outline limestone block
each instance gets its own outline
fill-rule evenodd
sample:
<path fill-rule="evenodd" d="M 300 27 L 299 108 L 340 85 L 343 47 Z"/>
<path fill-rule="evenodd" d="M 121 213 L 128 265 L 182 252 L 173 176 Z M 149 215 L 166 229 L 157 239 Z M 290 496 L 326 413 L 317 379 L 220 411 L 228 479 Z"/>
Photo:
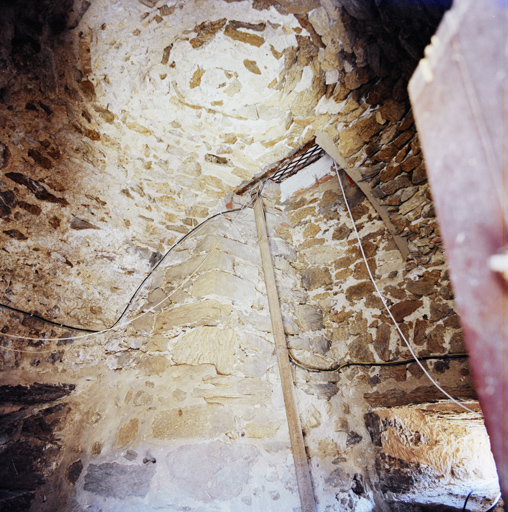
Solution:
<path fill-rule="evenodd" d="M 239 242 L 218 236 L 213 235 L 209 235 L 199 242 L 197 246 L 198 251 L 208 252 L 215 247 L 220 250 L 232 255 L 257 264 L 261 264 L 261 260 L 260 253 L 258 249 Z"/>
<path fill-rule="evenodd" d="M 335 261 L 338 256 L 338 252 L 336 247 L 326 245 L 324 246 L 315 246 L 310 248 L 304 252 L 304 256 L 309 264 L 318 265 L 329 265 Z"/>
<path fill-rule="evenodd" d="M 253 356 L 246 356 L 238 367 L 238 371 L 242 372 L 246 377 L 261 377 L 265 375 L 270 365 L 270 360 L 265 358 L 260 358 L 258 354 Z"/>
<path fill-rule="evenodd" d="M 274 351 L 274 345 L 262 337 L 247 333 L 243 333 L 239 341 L 239 344 L 242 350 L 248 354 L 259 355 L 264 359 L 269 358 Z"/>
<path fill-rule="evenodd" d="M 259 279 L 259 267 L 247 264 L 241 262 L 237 262 L 234 266 L 234 271 L 237 276 L 248 281 L 253 282 L 257 282 Z"/>
<path fill-rule="evenodd" d="M 194 445 L 187 445 L 181 446 L 167 456 L 167 465 L 171 479 L 179 493 L 205 503 L 212 503 L 223 500 L 231 500 L 240 494 L 250 479 L 252 469 L 259 456 L 259 451 L 256 447 L 237 444 L 231 445 L 220 442 L 211 442 Z"/>
<path fill-rule="evenodd" d="M 214 270 L 198 276 L 191 288 L 191 293 L 195 298 L 199 298 L 214 295 L 228 298 L 236 302 L 252 303 L 256 296 L 255 285 L 236 276 L 219 271 Z"/>
<path fill-rule="evenodd" d="M 161 335 L 149 336 L 146 344 L 146 348 L 149 352 L 153 351 L 157 352 L 158 350 L 163 352 L 167 350 L 169 339 Z"/>
<path fill-rule="evenodd" d="M 206 300 L 195 303 L 186 304 L 173 308 L 160 314 L 157 319 L 155 326 L 157 333 L 161 330 L 168 330 L 177 327 L 196 325 L 211 325 L 227 321 L 231 314 L 232 308 L 228 305 L 222 304 L 214 300 Z"/>
<path fill-rule="evenodd" d="M 332 284 L 333 281 L 330 272 L 327 268 L 311 268 L 303 271 L 302 276 L 302 284 L 306 290 L 312 290 L 323 287 L 326 287 Z"/>
<path fill-rule="evenodd" d="M 300 331 L 299 326 L 298 326 L 296 321 L 290 316 L 286 314 L 283 314 L 283 320 L 284 330 L 287 335 L 295 335 L 300 333 Z"/>
<path fill-rule="evenodd" d="M 288 346 L 292 349 L 301 350 L 305 350 L 310 352 L 319 354 L 324 355 L 328 352 L 330 348 L 331 342 L 323 336 L 307 336 L 301 335 L 299 336 L 292 336 L 288 338 Z"/>
<path fill-rule="evenodd" d="M 269 243 L 272 256 L 281 256 L 292 261 L 296 260 L 296 252 L 294 248 L 289 245 L 281 239 L 277 238 L 270 238 Z"/>
<path fill-rule="evenodd" d="M 170 283 L 178 279 L 183 279 L 191 275 L 194 271 L 203 272 L 215 269 L 218 269 L 226 271 L 232 271 L 234 258 L 230 255 L 223 252 L 222 253 L 219 248 L 205 255 L 195 256 L 177 265 L 170 267 L 166 272 L 166 280 Z"/>
<path fill-rule="evenodd" d="M 305 331 L 310 330 L 319 330 L 323 328 L 323 314 L 322 310 L 314 306 L 306 304 L 296 306 L 296 321 L 299 327 Z"/>
<path fill-rule="evenodd" d="M 236 332 L 231 329 L 222 329 L 215 327 L 201 326 L 180 337 L 171 351 L 173 361 L 177 364 L 199 365 L 206 364 L 213 364 L 216 368 L 218 373 L 223 374 L 231 374 L 235 360 Z"/>
<path fill-rule="evenodd" d="M 222 434 L 234 428 L 234 416 L 229 408 L 213 404 L 207 404 L 167 410 L 158 412 L 155 417 L 152 424 L 152 435 L 154 439 L 164 440 L 198 438 L 212 438 Z"/>
<path fill-rule="evenodd" d="M 239 405 L 246 405 L 267 404 L 270 400 L 272 389 L 268 382 L 259 378 L 243 377 L 218 376 L 205 379 L 205 386 L 195 389 L 193 396 L 204 398 L 208 404 Z"/>
<path fill-rule="evenodd" d="M 254 327 L 259 330 L 266 332 L 272 332 L 271 318 L 268 313 L 264 314 L 259 313 L 256 311 L 252 310 L 247 314 L 240 311 L 239 314 L 241 322 L 245 325 L 249 325 Z"/>
<path fill-rule="evenodd" d="M 135 329 L 136 332 L 142 334 L 148 334 L 152 331 L 154 321 L 153 314 L 147 314 L 138 318 L 131 323 L 130 326 Z"/>
<path fill-rule="evenodd" d="M 282 421 L 272 421 L 265 423 L 260 424 L 258 423 L 250 423 L 246 424 L 245 429 L 245 433 L 246 437 L 252 438 L 256 438 L 261 439 L 261 438 L 274 436 L 280 428 Z"/>
<path fill-rule="evenodd" d="M 323 7 L 318 7 L 312 11 L 309 15 L 309 20 L 313 27 L 319 35 L 323 36 L 323 35 L 328 33 L 330 29 L 330 21 L 326 9 Z"/>

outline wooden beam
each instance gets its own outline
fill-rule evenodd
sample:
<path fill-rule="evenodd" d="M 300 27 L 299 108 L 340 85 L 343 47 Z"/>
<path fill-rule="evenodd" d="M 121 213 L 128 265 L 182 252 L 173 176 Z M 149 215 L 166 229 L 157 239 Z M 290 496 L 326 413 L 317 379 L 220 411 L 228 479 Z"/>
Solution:
<path fill-rule="evenodd" d="M 394 407 L 438 402 L 447 399 L 438 389 L 433 386 L 421 386 L 411 390 L 391 389 L 381 393 L 379 392 L 365 393 L 364 397 L 368 404 L 374 407 Z M 478 400 L 474 391 L 470 386 L 443 386 L 443 389 L 453 397 L 460 400 Z"/>
<path fill-rule="evenodd" d="M 261 198 L 257 198 L 254 207 L 257 230 L 269 305 L 273 332 L 286 412 L 299 492 L 302 512 L 315 512 L 316 508 L 307 456 L 305 449 L 301 424 L 297 408 L 295 393 L 282 317 L 276 284 L 273 264 L 270 250 L 263 206 Z"/>
<path fill-rule="evenodd" d="M 316 143 L 333 159 L 337 162 L 339 168 L 345 171 L 348 175 L 362 191 L 384 222 L 403 258 L 405 261 L 409 253 L 407 240 L 398 234 L 397 230 L 389 218 L 388 207 L 381 204 L 380 200 L 375 197 L 369 184 L 363 180 L 362 176 L 359 169 L 354 167 L 350 168 L 347 164 L 347 162 L 341 154 L 338 147 L 328 134 L 321 132 L 316 136 Z"/>

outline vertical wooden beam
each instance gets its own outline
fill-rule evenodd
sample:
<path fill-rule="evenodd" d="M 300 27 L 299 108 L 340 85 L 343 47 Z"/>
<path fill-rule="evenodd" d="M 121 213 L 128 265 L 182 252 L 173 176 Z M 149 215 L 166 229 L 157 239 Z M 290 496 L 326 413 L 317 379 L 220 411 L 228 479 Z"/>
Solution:
<path fill-rule="evenodd" d="M 297 407 L 290 364 L 278 294 L 276 286 L 274 269 L 269 245 L 262 199 L 258 198 L 254 205 L 255 218 L 269 305 L 273 332 L 286 412 L 300 498 L 302 512 L 315 512 L 316 508 L 308 462 L 303 439 L 302 429 Z"/>

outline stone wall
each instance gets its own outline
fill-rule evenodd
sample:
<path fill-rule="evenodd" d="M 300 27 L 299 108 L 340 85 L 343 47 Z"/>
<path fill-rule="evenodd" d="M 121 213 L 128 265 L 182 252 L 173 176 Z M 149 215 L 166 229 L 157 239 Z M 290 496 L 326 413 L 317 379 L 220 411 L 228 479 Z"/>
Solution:
<path fill-rule="evenodd" d="M 343 168 L 367 185 L 409 247 L 410 257 L 404 260 L 373 205 L 342 175 L 370 266 L 397 320 L 421 357 L 464 351 L 420 148 L 405 89 L 408 77 L 446 7 L 415 3 L 395 6 L 345 0 L 185 2 L 64 1 L 11 3 L 0 7 L 0 207 L 2 248 L 0 302 L 27 313 L 1 309 L 0 457 L 8 510 L 66 511 L 105 510 L 294 510 L 299 504 L 251 208 L 207 221 L 160 261 L 172 244 L 231 201 L 246 206 L 250 199 L 234 197 L 232 191 L 320 133 L 326 133 L 338 148 Z M 320 510 L 397 510 L 397 504 L 433 504 L 444 481 L 456 492 L 447 502 L 456 506 L 467 487 L 489 475 L 489 467 L 474 476 L 464 450 L 474 448 L 455 419 L 459 410 L 425 406 L 441 398 L 415 363 L 399 366 L 352 366 L 337 372 L 314 372 L 295 367 L 298 402 Z M 409 357 L 370 283 L 334 175 L 281 206 L 276 185 L 267 184 L 263 190 L 286 332 L 293 357 L 306 367 L 329 368 L 344 362 L 385 362 Z M 465 359 L 423 362 L 453 396 L 475 400 Z M 443 415 L 458 435 L 444 450 L 428 433 Z M 137 294 L 117 330 L 96 334 L 57 326 L 61 323 L 96 331 L 114 324 L 138 287 L 158 263 L 162 262 Z M 454 464 L 441 463 L 446 454 Z"/>
<path fill-rule="evenodd" d="M 40 458 L 47 465 L 32 490 L 32 510 L 133 510 L 148 510 L 211 507 L 217 510 L 269 510 L 299 506 L 283 402 L 260 263 L 253 212 L 251 208 L 218 217 L 205 224 L 171 252 L 151 278 L 124 320 L 129 326 L 91 338 L 39 343 L 31 351 L 23 342 L 11 343 L 3 368 L 15 382 L 32 379 L 34 366 L 44 382 L 72 382 L 72 392 L 64 404 L 68 409 L 64 425 L 59 425 L 57 450 Z M 16 453 L 19 442 L 15 436 L 4 439 L 7 451 L 2 454 L 6 468 L 24 455 Z M 49 331 L 40 324 L 29 331 L 33 334 L 64 337 L 60 330 Z M 7 391 L 1 399 L 5 407 L 15 403 Z M 284 254 L 291 251 L 281 239 L 274 240 Z M 6 416 L 22 429 L 26 414 L 22 418 Z M 24 493 L 12 506 L 21 508 L 28 498 Z M 17 470 L 32 478 L 32 469 L 25 465 Z M 9 490 L 22 492 L 15 480 Z M 26 352 L 14 351 L 24 344 Z M 55 352 L 41 354 L 51 346 Z"/>
<path fill-rule="evenodd" d="M 397 366 L 351 366 L 336 372 L 316 372 L 311 370 L 332 368 L 347 362 L 376 363 L 412 358 L 410 353 L 395 329 L 369 279 L 335 176 L 282 205 L 288 216 L 288 226 L 274 226 L 274 232 L 296 249 L 293 259 L 278 265 L 279 283 L 289 347 L 295 360 L 311 369 L 294 368 L 306 441 L 312 463 L 313 476 L 320 502 L 331 510 L 357 510 L 373 505 L 388 510 L 398 502 L 438 507 L 445 504 L 458 507 L 473 486 L 492 478 L 493 462 L 492 457 L 480 471 L 475 458 L 469 459 L 459 454 L 482 452 L 471 439 L 461 434 L 473 425 L 479 442 L 489 442 L 482 421 L 467 414 L 447 431 L 457 433 L 448 440 L 447 453 L 460 453 L 443 465 L 408 453 L 410 443 L 402 432 L 400 441 L 407 451 L 388 455 L 384 451 L 386 420 L 371 421 L 385 408 L 400 407 L 391 413 L 402 429 L 413 429 L 419 451 L 432 452 L 440 440 L 431 436 L 427 421 L 446 427 L 446 416 L 461 417 L 460 409 L 452 404 L 438 419 L 427 411 L 417 412 L 425 404 L 447 398 L 436 390 L 415 362 Z M 358 188 L 341 175 L 371 270 L 395 317 L 418 356 L 454 354 L 465 352 L 441 248 L 436 247 L 432 261 L 424 265 L 418 257 L 405 261 L 380 217 Z M 424 365 L 448 393 L 477 409 L 466 358 L 424 361 Z M 411 410 L 420 417 L 420 424 L 407 421 Z M 443 485 L 455 490 L 443 497 Z"/>

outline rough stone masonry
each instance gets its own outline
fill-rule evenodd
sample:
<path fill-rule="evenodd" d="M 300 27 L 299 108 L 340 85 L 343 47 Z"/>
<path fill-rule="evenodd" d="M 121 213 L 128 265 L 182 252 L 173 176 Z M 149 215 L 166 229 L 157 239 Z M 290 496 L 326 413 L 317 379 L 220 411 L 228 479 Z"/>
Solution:
<path fill-rule="evenodd" d="M 407 81 L 447 6 L 422 2 L 391 4 L 345 0 L 254 1 L 46 0 L 0 5 L 0 302 L 28 314 L 0 308 L 0 477 L 3 509 L 62 512 L 109 511 L 253 511 L 298 510 L 299 503 L 250 198 L 235 197 L 234 190 L 323 132 L 333 140 L 348 168 L 358 173 L 407 245 L 410 256 L 403 258 L 376 209 L 355 184 L 343 180 L 370 267 L 400 326 L 420 356 L 462 353 L 464 348 L 419 142 L 406 91 Z M 432 510 L 443 504 L 460 508 L 471 487 L 496 477 L 491 458 L 482 463 L 478 454 L 488 453 L 488 439 L 482 423 L 441 400 L 417 364 L 396 366 L 353 366 L 329 373 L 293 368 L 297 395 L 318 508 L 323 511 Z M 294 359 L 306 367 L 328 369 L 345 362 L 382 363 L 409 357 L 370 283 L 335 176 L 330 176 L 281 204 L 279 186 L 268 182 L 262 190 L 289 348 Z M 451 395 L 476 403 L 466 359 L 435 360 L 424 363 Z M 101 331 L 113 325 L 152 269 L 118 328 L 97 335 L 44 322 L 36 317 L 73 327 Z M 230 203 L 243 208 L 203 222 Z M 187 233 L 188 237 L 161 259 Z"/>

